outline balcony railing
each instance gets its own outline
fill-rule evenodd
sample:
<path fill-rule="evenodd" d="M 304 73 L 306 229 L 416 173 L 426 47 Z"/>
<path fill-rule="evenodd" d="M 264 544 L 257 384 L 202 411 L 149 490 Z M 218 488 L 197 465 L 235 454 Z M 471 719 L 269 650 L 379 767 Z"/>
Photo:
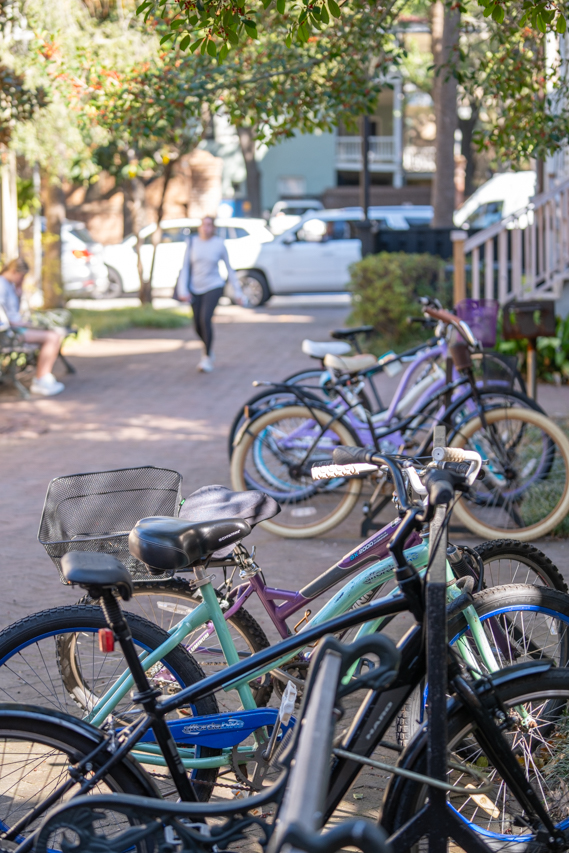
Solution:
<path fill-rule="evenodd" d="M 336 140 L 336 167 L 340 169 L 345 168 L 362 169 L 361 137 L 355 136 L 339 136 Z M 369 136 L 369 143 L 370 150 L 369 161 L 371 168 L 375 165 L 386 165 L 392 167 L 396 166 L 395 153 L 395 140 L 393 136 Z"/>
<path fill-rule="evenodd" d="M 394 136 L 370 136 L 369 141 L 369 165 L 372 170 L 386 169 L 393 172 L 398 167 L 396 145 Z M 362 166 L 361 138 L 357 136 L 338 136 L 336 140 L 336 169 L 360 170 Z M 403 169 L 408 172 L 426 172 L 430 173 L 434 171 L 435 147 L 431 146 L 420 147 L 416 146 L 406 146 L 403 152 Z"/>

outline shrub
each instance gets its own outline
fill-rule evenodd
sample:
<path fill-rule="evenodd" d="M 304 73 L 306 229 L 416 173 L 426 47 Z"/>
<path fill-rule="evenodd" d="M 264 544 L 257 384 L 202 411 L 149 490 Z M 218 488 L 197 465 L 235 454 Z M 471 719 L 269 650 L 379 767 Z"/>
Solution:
<path fill-rule="evenodd" d="M 167 329 L 180 328 L 189 324 L 191 315 L 187 308 L 173 309 L 156 309 L 149 305 L 104 310 L 90 309 L 72 309 L 71 313 L 74 325 L 78 327 L 82 338 L 95 338 L 107 336 L 134 327 Z"/>
<path fill-rule="evenodd" d="M 556 316 L 556 337 L 542 337 L 537 339 L 537 375 L 542 381 L 566 384 L 569 380 L 569 317 L 563 319 Z M 519 341 L 504 341 L 501 336 L 501 323 L 498 329 L 497 350 L 508 355 L 517 355 L 520 369 L 525 370 L 526 364 L 527 341 L 523 340 Z"/>
<path fill-rule="evenodd" d="M 382 348 L 401 348 L 425 337 L 420 326 L 407 324 L 407 316 L 420 316 L 417 298 L 426 295 L 439 298 L 445 305 L 448 288 L 444 278 L 445 262 L 440 258 L 427 254 L 389 253 L 383 252 L 376 255 L 370 255 L 352 265 L 350 288 L 353 294 L 353 308 L 348 322 L 354 325 L 372 324 L 380 337 L 376 344 Z"/>

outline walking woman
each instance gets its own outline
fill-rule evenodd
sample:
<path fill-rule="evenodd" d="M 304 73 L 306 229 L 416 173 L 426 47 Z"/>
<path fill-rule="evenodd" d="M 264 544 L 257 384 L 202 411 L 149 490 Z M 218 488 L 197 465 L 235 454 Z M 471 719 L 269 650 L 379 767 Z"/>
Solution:
<path fill-rule="evenodd" d="M 239 280 L 229 261 L 226 247 L 223 240 L 215 234 L 215 226 L 213 217 L 206 216 L 202 221 L 197 234 L 188 238 L 183 264 L 176 287 L 176 297 L 181 301 L 191 302 L 194 319 L 195 329 L 204 346 L 204 352 L 197 368 L 200 372 L 211 372 L 214 367 L 212 318 L 219 300 L 223 293 L 225 284 L 219 272 L 219 262 L 223 261 L 226 267 L 229 281 L 233 288 L 235 300 L 243 305 L 243 294 Z"/>

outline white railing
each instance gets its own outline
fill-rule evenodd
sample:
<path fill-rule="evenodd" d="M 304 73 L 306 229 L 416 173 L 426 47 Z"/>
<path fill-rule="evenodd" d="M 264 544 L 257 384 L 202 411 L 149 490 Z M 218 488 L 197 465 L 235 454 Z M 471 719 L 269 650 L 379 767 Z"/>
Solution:
<path fill-rule="evenodd" d="M 362 153 L 361 136 L 338 136 L 336 140 L 336 168 L 362 168 Z M 395 166 L 395 138 L 391 136 L 369 136 L 369 160 L 370 166 L 377 165 Z"/>
<path fill-rule="evenodd" d="M 406 172 L 420 172 L 431 173 L 435 171 L 435 146 L 419 146 L 411 145 L 405 147 L 403 153 L 403 167 Z"/>
<path fill-rule="evenodd" d="M 455 296 L 470 294 L 473 298 L 497 298 L 501 305 L 513 299 L 559 298 L 565 280 L 569 280 L 569 179 L 552 189 L 535 197 L 530 205 L 505 219 L 465 239 L 465 232 L 453 232 L 452 237 L 455 242 Z"/>

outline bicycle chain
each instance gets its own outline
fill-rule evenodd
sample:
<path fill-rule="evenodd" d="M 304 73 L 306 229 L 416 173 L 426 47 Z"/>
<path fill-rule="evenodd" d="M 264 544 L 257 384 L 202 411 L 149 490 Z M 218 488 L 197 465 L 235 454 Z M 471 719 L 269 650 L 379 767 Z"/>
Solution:
<path fill-rule="evenodd" d="M 231 783 L 213 782 L 207 782 L 203 780 L 196 779 L 192 779 L 192 784 L 204 786 L 212 789 L 218 787 L 227 788 L 233 790 L 237 788 L 240 790 L 256 790 L 250 785 L 245 785 L 238 782 Z M 162 774 L 154 771 L 150 771 L 149 773 L 153 778 L 168 779 L 172 778 L 167 774 Z"/>

